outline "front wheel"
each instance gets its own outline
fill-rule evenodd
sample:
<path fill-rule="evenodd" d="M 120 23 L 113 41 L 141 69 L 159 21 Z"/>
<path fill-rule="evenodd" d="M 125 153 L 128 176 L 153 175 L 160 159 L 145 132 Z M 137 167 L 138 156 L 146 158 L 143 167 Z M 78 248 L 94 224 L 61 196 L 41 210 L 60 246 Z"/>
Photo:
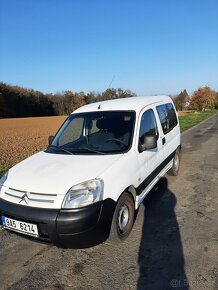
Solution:
<path fill-rule="evenodd" d="M 168 171 L 168 175 L 175 176 L 177 176 L 179 171 L 180 162 L 181 156 L 181 150 L 178 148 L 175 153 L 173 160 L 173 164 L 172 168 Z"/>
<path fill-rule="evenodd" d="M 109 239 L 110 240 L 114 242 L 120 242 L 126 239 L 129 235 L 132 229 L 134 221 L 135 211 L 134 206 L 134 202 L 132 197 L 128 192 L 124 192 L 119 199 L 116 206 L 112 222 L 110 234 Z"/>

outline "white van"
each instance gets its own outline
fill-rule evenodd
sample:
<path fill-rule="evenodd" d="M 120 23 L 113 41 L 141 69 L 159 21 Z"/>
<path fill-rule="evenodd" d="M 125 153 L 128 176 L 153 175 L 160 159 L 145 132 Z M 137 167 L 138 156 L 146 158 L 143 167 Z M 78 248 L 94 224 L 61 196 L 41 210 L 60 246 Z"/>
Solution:
<path fill-rule="evenodd" d="M 88 244 L 98 243 L 108 238 L 117 241 L 122 241 L 128 236 L 132 228 L 136 211 L 147 194 L 160 178 L 168 172 L 176 176 L 179 168 L 181 147 L 179 122 L 172 100 L 167 96 L 151 96 L 149 97 L 136 97 L 99 102 L 80 107 L 67 118 L 54 137 L 49 136 L 49 145 L 47 149 L 30 157 L 11 168 L 0 180 L 0 224 L 5 228 L 34 238 L 41 241 L 50 242 L 58 246 L 65 247 L 77 246 L 84 247 Z"/>

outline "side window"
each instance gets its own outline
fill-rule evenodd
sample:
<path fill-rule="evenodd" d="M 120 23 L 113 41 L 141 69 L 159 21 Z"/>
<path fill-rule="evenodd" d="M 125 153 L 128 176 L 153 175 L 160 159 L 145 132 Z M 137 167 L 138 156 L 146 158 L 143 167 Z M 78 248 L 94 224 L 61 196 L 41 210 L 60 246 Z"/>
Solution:
<path fill-rule="evenodd" d="M 142 144 L 145 136 L 158 136 L 158 132 L 155 118 L 154 113 L 152 109 L 147 110 L 149 111 L 144 112 L 144 113 L 142 116 L 140 127 L 139 139 Z"/>
<path fill-rule="evenodd" d="M 170 130 L 174 128 L 178 123 L 178 122 L 175 110 L 172 104 L 173 103 L 170 103 L 166 104 L 166 105 L 168 112 L 168 117 Z"/>
<path fill-rule="evenodd" d="M 172 104 L 170 103 L 168 103 L 163 105 L 157 106 L 157 110 L 158 114 L 162 127 L 164 134 L 165 134 L 171 131 L 178 123 L 176 113 Z"/>
<path fill-rule="evenodd" d="M 164 134 L 168 132 L 169 132 L 169 124 L 167 116 L 168 116 L 167 109 L 168 108 L 164 105 L 159 105 L 161 106 L 157 106 L 157 110 L 158 114 L 161 124 Z"/>

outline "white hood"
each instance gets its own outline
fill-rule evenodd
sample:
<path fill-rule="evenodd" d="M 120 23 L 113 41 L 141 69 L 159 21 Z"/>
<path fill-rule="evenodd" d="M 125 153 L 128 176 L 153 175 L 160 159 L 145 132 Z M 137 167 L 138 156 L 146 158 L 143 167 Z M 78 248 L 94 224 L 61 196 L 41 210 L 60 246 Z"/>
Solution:
<path fill-rule="evenodd" d="M 97 177 L 123 156 L 122 154 L 108 155 L 72 155 L 56 154 L 40 152 L 26 159 L 10 169 L 8 177 L 4 185 L 17 190 L 39 193 L 43 193 L 63 195 L 74 185 Z"/>

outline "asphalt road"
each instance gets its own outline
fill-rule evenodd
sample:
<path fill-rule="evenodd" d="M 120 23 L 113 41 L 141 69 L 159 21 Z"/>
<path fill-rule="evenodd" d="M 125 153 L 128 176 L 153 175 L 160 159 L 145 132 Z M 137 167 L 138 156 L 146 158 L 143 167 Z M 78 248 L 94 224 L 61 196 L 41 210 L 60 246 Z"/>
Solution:
<path fill-rule="evenodd" d="M 78 250 L 59 249 L 53 246 L 36 243 L 5 231 L 0 231 L 0 289 L 121 289 L 156 290 L 181 289 L 218 289 L 218 139 L 218 114 L 205 122 L 190 130 L 182 136 L 183 146 L 183 154 L 179 177 L 164 177 L 147 197 L 144 203 L 140 208 L 132 233 L 125 243 L 114 245 L 106 242 L 93 248 Z"/>

